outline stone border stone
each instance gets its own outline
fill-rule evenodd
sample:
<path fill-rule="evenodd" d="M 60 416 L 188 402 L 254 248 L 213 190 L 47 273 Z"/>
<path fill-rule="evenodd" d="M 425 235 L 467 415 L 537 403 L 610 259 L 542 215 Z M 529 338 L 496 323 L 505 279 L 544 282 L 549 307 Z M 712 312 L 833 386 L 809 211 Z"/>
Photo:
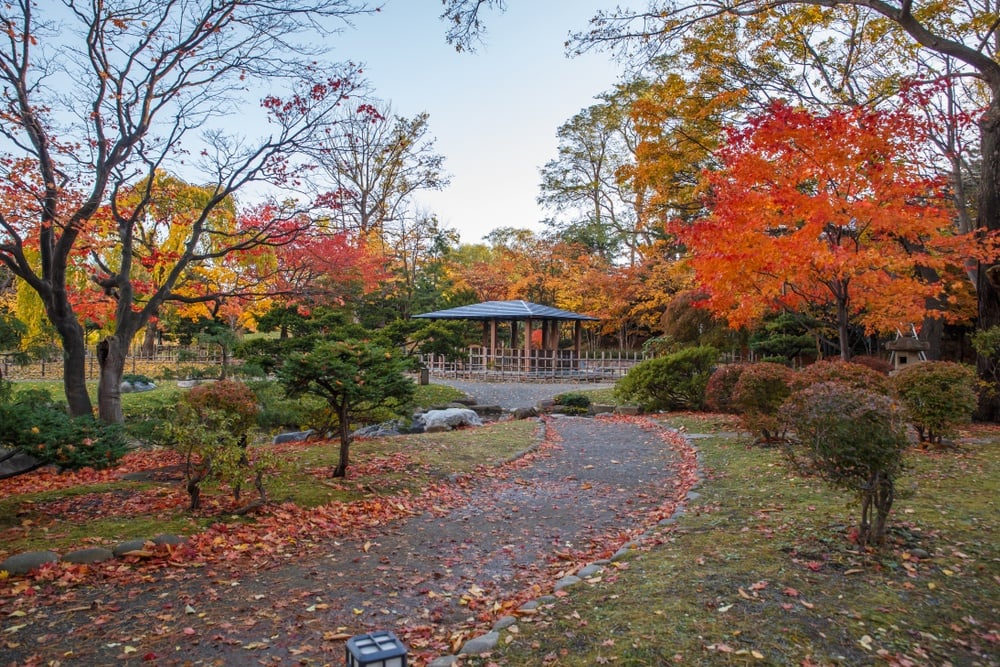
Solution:
<path fill-rule="evenodd" d="M 73 564 L 94 564 L 117 558 L 122 558 L 132 555 L 148 555 L 148 545 L 158 546 L 163 545 L 173 546 L 182 544 L 186 541 L 185 537 L 168 534 L 162 534 L 150 539 L 136 539 L 123 542 L 110 549 L 103 547 L 97 547 L 74 550 L 62 556 L 53 551 L 30 551 L 12 555 L 0 562 L 0 571 L 5 571 L 11 576 L 25 575 L 49 563 L 65 562 Z"/>

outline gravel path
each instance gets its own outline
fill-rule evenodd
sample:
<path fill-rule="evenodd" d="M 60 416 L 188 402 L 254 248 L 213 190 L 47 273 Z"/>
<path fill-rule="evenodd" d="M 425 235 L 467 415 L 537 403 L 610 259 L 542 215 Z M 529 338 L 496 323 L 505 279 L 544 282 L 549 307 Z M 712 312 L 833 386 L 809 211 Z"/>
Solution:
<path fill-rule="evenodd" d="M 435 377 L 430 380 L 435 384 L 447 385 L 464 392 L 482 405 L 498 405 L 507 410 L 534 406 L 539 402 L 567 392 L 583 391 L 613 387 L 614 383 L 521 383 L 479 382 Z"/>
<path fill-rule="evenodd" d="M 25 664 L 35 658 L 39 663 L 145 665 L 338 664 L 343 651 L 342 636 L 388 628 L 406 639 L 414 655 L 433 638 L 447 637 L 477 619 L 472 635 L 488 630 L 494 619 L 494 605 L 509 599 L 514 605 L 551 591 L 555 580 L 585 564 L 614 552 L 621 544 L 668 514 L 686 490 L 677 472 L 682 460 L 657 427 L 639 421 L 564 417 L 546 419 L 546 438 L 537 451 L 498 473 L 481 476 L 463 489 L 466 499 L 448 507 L 371 528 L 363 535 L 326 543 L 320 553 L 293 558 L 260 572 L 237 565 L 184 570 L 131 585 L 100 584 L 67 591 L 64 609 L 50 609 L 39 617 L 29 616 L 2 663 Z M 504 386 L 505 394 L 476 394 L 482 400 L 533 401 L 565 390 L 561 386 L 541 385 L 531 388 Z"/>

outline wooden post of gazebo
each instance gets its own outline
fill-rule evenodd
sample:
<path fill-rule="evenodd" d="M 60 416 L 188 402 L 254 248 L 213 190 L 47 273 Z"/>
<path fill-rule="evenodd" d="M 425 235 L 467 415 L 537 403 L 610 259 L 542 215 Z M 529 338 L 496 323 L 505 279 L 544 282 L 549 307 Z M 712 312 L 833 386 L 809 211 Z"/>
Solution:
<path fill-rule="evenodd" d="M 525 370 L 527 373 L 531 373 L 533 368 L 533 363 L 531 354 L 532 350 L 531 337 L 533 329 L 533 321 L 530 317 L 525 320 L 524 346 L 525 366 Z"/>
<path fill-rule="evenodd" d="M 582 336 L 582 321 L 576 320 L 574 327 L 574 350 L 577 369 L 581 368 L 580 360 Z"/>

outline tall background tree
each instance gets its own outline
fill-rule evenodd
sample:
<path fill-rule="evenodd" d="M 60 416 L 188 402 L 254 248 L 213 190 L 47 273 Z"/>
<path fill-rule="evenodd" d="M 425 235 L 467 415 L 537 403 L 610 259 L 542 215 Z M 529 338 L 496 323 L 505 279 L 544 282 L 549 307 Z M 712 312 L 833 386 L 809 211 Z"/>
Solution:
<path fill-rule="evenodd" d="M 102 207 L 108 207 L 116 237 L 118 260 L 97 275 L 101 288 L 115 299 L 113 332 L 102 340 L 100 353 L 99 414 L 106 421 L 121 421 L 119 385 L 128 345 L 170 294 L 189 265 L 260 246 L 287 244 L 309 221 L 280 207 L 259 225 L 220 229 L 213 226 L 213 212 L 244 186 L 258 181 L 290 185 L 299 172 L 294 156 L 315 143 L 315 131 L 356 88 L 352 68 L 319 64 L 317 49 L 296 42 L 297 37 L 323 29 L 334 30 L 366 7 L 349 0 L 292 0 L 279 4 L 261 0 L 194 0 L 185 3 L 112 0 L 100 3 L 39 3 L 21 0 L 6 4 L 0 12 L 5 37 L 0 59 L 4 111 L 0 129 L 7 142 L 0 160 L 7 192 L 0 209 L 0 262 L 38 294 L 63 346 L 65 394 L 72 414 L 89 414 L 93 408 L 85 387 L 85 331 L 71 298 L 71 265 Z M 193 219 L 183 251 L 158 290 L 137 305 L 133 275 L 138 228 L 156 195 L 154 175 L 160 170 L 179 172 L 211 193 Z M 254 140 L 229 134 L 221 127 L 223 119 L 245 107 L 245 92 L 256 83 L 269 90 L 284 91 L 260 101 L 271 134 Z M 120 194 L 132 188 L 134 198 L 124 205 Z"/>
<path fill-rule="evenodd" d="M 977 202 L 973 205 L 976 229 L 991 231 L 1000 229 L 1000 63 L 997 59 L 998 10 L 994 3 L 978 0 L 968 3 L 943 3 L 873 0 L 781 0 L 777 2 L 713 0 L 698 2 L 654 0 L 642 10 L 619 9 L 595 16 L 590 30 L 575 37 L 575 49 L 610 47 L 623 56 L 648 61 L 685 52 L 698 62 L 723 63 L 729 54 L 739 53 L 741 64 L 702 69 L 745 81 L 742 90 L 759 92 L 759 97 L 809 97 L 820 103 L 875 104 L 893 99 L 904 82 L 935 80 L 949 83 L 942 108 L 955 119 L 971 113 L 978 125 L 980 170 Z M 969 271 L 977 289 L 978 327 L 985 331 L 1000 324 L 1000 267 L 994 257 Z M 951 171 L 962 224 L 967 186 L 962 170 L 976 165 L 975 157 L 961 151 L 954 124 L 948 123 L 936 144 L 946 152 L 938 157 L 943 169 Z M 1000 392 L 986 393 L 978 416 L 992 420 L 1000 419 Z M 694 40 L 722 28 L 730 30 L 734 40 Z M 987 354 L 980 354 L 979 365 L 982 377 L 997 362 Z M 740 79 L 733 76 L 756 69 L 757 75 Z"/>

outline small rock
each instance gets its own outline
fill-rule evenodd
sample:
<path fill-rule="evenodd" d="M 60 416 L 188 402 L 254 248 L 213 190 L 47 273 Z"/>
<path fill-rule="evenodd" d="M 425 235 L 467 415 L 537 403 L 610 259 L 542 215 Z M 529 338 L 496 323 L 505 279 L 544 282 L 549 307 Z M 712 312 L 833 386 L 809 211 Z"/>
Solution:
<path fill-rule="evenodd" d="M 534 610 L 538 608 L 540 603 L 536 600 L 532 600 L 526 602 L 519 607 L 519 611 L 525 612 L 526 611 L 530 611 Z"/>
<path fill-rule="evenodd" d="M 578 571 L 577 576 L 584 578 L 588 578 L 594 576 L 602 571 L 603 569 L 600 565 L 594 564 L 590 564 Z"/>
<path fill-rule="evenodd" d="M 909 554 L 914 557 L 921 559 L 926 559 L 930 558 L 930 554 L 926 550 L 919 548 L 909 549 Z"/>
<path fill-rule="evenodd" d="M 476 655 L 488 652 L 495 648 L 499 640 L 499 633 L 494 631 L 481 636 L 470 639 L 464 644 L 460 652 L 462 654 L 469 654 Z"/>
<path fill-rule="evenodd" d="M 103 562 L 114 558 L 114 553 L 109 549 L 98 547 L 73 551 L 65 555 L 62 560 L 69 563 L 78 564 L 90 564 Z"/>
<path fill-rule="evenodd" d="M 595 415 L 602 414 L 607 414 L 614 413 L 615 409 L 615 405 L 605 404 L 592 404 L 589 409 L 590 413 Z"/>
<path fill-rule="evenodd" d="M 47 563 L 53 563 L 58 561 L 59 557 L 55 552 L 49 551 L 33 551 L 13 555 L 0 562 L 0 571 L 5 571 L 11 575 L 19 575 L 26 574 L 35 569 Z"/>
<path fill-rule="evenodd" d="M 186 541 L 186 538 L 180 536 L 169 534 L 160 534 L 153 538 L 152 542 L 157 545 L 167 545 L 174 546 L 182 544 Z"/>
<path fill-rule="evenodd" d="M 688 492 L 686 498 L 690 501 L 696 500 L 700 498 L 701 498 L 701 494 L 697 492 L 693 491 L 689 491 L 691 492 Z"/>

